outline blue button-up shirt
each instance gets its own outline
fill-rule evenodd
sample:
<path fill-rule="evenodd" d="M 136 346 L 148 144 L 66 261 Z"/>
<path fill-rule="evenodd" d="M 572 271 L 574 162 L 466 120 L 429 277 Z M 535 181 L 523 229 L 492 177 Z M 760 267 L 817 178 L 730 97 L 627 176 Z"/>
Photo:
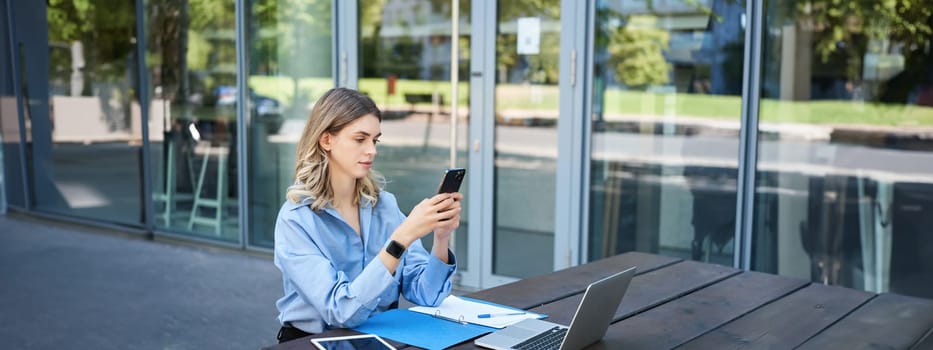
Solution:
<path fill-rule="evenodd" d="M 282 271 L 284 296 L 276 302 L 280 323 L 290 322 L 295 327 L 311 333 L 318 333 L 330 328 L 349 328 L 357 326 L 372 316 L 385 310 L 398 301 L 400 291 L 407 300 L 419 305 L 437 306 L 449 295 L 451 288 L 451 277 L 456 267 L 454 255 L 448 250 L 450 264 L 446 264 L 425 250 L 420 241 L 416 239 L 407 250 L 393 276 L 376 256 L 386 245 L 392 232 L 404 221 L 405 216 L 399 209 L 396 198 L 390 193 L 382 191 L 375 207 L 364 201 L 360 203 L 360 236 L 331 206 L 317 212 L 310 209 L 310 198 L 294 204 L 288 200 L 280 210 L 275 227 L 274 263 Z"/>

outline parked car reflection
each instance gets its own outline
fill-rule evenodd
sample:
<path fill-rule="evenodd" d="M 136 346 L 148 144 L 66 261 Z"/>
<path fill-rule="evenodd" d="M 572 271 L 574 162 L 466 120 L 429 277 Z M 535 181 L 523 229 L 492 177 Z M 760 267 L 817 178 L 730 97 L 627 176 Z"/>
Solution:
<path fill-rule="evenodd" d="M 255 123 L 261 123 L 265 126 L 268 133 L 273 134 L 278 133 L 284 121 L 283 112 L 283 108 L 281 102 L 271 97 L 257 94 L 253 89 L 249 90 L 251 112 Z M 212 92 L 213 101 L 205 101 L 205 105 L 213 105 L 218 108 L 232 108 L 236 106 L 237 96 L 237 90 L 236 86 L 222 85 L 215 88 Z"/>

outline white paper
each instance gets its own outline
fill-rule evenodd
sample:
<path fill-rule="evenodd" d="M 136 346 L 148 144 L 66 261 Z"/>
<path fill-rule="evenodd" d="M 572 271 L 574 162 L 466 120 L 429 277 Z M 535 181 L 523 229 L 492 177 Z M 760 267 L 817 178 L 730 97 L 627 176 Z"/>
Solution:
<path fill-rule="evenodd" d="M 543 318 L 544 315 L 539 314 L 517 309 L 498 306 L 485 303 L 466 300 L 450 294 L 438 307 L 430 307 L 418 306 L 412 307 L 408 310 L 441 317 L 454 321 L 471 323 L 496 328 L 502 328 L 528 318 Z M 478 315 L 485 314 L 497 315 L 510 313 L 523 312 L 525 313 L 520 315 L 497 316 L 486 318 L 479 318 Z"/>
<path fill-rule="evenodd" d="M 517 19 L 517 53 L 523 55 L 536 55 L 540 53 L 540 19 L 536 17 L 523 17 Z"/>

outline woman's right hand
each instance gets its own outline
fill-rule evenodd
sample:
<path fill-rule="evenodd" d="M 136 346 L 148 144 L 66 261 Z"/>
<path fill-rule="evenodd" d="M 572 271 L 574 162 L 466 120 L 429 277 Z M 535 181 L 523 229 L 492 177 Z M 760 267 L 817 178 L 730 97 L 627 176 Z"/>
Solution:
<path fill-rule="evenodd" d="M 447 211 L 454 203 L 453 195 L 448 193 L 443 193 L 430 198 L 425 199 L 415 206 L 405 220 L 393 234 L 393 238 L 408 246 L 414 241 L 423 237 L 432 231 L 437 226 L 441 224 L 443 220 L 447 220 L 459 214 L 453 210 Z"/>

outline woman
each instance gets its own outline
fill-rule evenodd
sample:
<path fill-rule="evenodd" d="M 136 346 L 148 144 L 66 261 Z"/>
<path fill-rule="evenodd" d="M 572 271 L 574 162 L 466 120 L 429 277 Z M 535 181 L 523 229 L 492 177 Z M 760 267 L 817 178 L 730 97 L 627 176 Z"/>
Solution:
<path fill-rule="evenodd" d="M 277 338 L 282 342 L 334 328 L 353 328 L 376 314 L 396 306 L 400 292 L 410 301 L 418 305 L 437 306 L 450 293 L 452 276 L 456 267 L 454 255 L 448 249 L 452 232 L 459 226 L 462 194 L 440 194 L 420 202 L 407 217 L 400 211 L 395 196 L 380 189 L 382 178 L 371 170 L 381 132 L 381 113 L 370 98 L 353 90 L 338 88 L 326 92 L 315 104 L 297 147 L 294 185 L 287 189 L 288 201 L 281 207 L 275 226 L 274 263 L 283 273 L 284 296 L 276 302 L 282 327 Z M 434 243 L 430 255 L 419 240 L 433 230 Z"/>

